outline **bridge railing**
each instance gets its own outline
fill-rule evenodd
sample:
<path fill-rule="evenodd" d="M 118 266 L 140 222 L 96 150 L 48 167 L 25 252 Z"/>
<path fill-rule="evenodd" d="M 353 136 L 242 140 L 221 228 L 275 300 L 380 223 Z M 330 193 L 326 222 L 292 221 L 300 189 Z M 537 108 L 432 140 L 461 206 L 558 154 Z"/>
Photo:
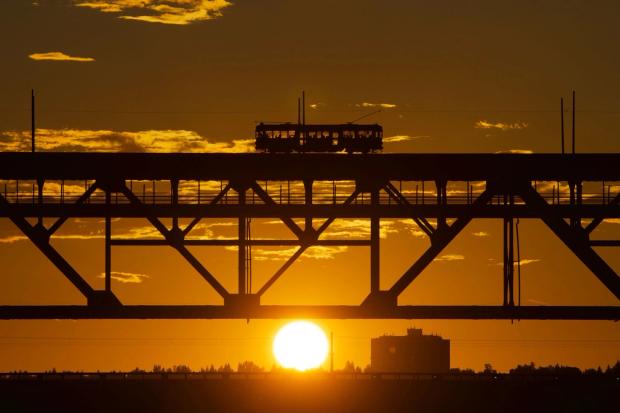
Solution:
<path fill-rule="evenodd" d="M 42 195 L 39 195 L 36 181 L 28 181 L 2 180 L 0 184 L 0 192 L 8 202 L 16 204 L 71 204 L 76 202 L 95 181 L 76 182 L 72 181 L 46 181 Z M 228 183 L 227 181 L 209 181 L 205 182 L 195 181 L 185 181 L 180 187 L 176 203 L 183 205 L 203 205 L 211 203 Z M 173 204 L 173 195 L 169 181 L 127 181 L 126 184 L 143 204 L 168 205 Z M 303 184 L 297 181 L 292 183 L 272 182 L 258 182 L 277 205 L 301 205 L 306 202 Z M 355 187 L 355 183 L 348 182 L 316 183 L 313 189 L 312 205 L 335 205 L 343 203 L 350 195 Z M 437 194 L 432 182 L 409 182 L 394 182 L 405 200 L 411 205 L 431 205 L 437 202 Z M 446 203 L 452 205 L 469 205 L 485 188 L 485 182 L 468 183 L 455 183 L 447 190 Z M 571 204 L 571 197 L 567 182 L 532 182 L 539 194 L 551 205 Z M 591 185 L 587 192 L 583 192 L 581 203 L 585 205 L 606 205 L 620 192 L 620 183 L 612 182 L 597 186 Z M 84 203 L 102 204 L 107 201 L 104 191 L 95 190 Z M 218 203 L 234 205 L 238 203 L 238 194 L 234 191 L 228 191 Z M 246 196 L 246 204 L 258 205 L 265 204 L 251 189 Z M 352 204 L 370 205 L 372 199 L 368 193 L 361 192 Z M 395 200 L 383 191 L 379 192 L 379 205 L 396 205 Z M 112 204 L 128 204 L 131 202 L 117 192 L 111 198 Z M 498 204 L 503 202 L 503 197 L 497 194 L 489 204 Z M 523 201 L 517 198 L 514 203 L 522 205 Z"/>

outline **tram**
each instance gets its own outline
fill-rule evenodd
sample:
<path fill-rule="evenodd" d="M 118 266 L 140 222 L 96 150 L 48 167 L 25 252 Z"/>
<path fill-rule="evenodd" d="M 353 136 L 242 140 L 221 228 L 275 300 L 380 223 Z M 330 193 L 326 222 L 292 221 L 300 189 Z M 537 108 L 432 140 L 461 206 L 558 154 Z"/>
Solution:
<path fill-rule="evenodd" d="M 378 124 L 311 124 L 289 123 L 271 124 L 259 123 L 255 130 L 255 147 L 257 151 L 275 153 L 310 152 L 327 152 L 370 153 L 382 150 L 383 127 Z"/>

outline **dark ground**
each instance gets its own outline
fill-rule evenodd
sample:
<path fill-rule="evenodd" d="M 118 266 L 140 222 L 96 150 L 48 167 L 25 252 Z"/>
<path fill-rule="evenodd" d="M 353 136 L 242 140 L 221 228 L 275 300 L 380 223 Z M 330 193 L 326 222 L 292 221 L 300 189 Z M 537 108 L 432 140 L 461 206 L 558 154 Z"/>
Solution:
<path fill-rule="evenodd" d="M 268 374 L 192 375 L 173 374 L 169 375 L 96 375 L 89 378 L 76 375 L 61 376 L 57 375 L 30 377 L 6 376 L 0 379 L 0 412 L 82 412 L 86 413 L 147 412 L 326 412 L 369 412 L 418 411 L 492 412 L 619 412 L 620 382 L 616 377 L 524 377 L 490 376 L 485 378 L 460 376 L 426 377 L 409 377 L 358 375 L 272 375 Z"/>

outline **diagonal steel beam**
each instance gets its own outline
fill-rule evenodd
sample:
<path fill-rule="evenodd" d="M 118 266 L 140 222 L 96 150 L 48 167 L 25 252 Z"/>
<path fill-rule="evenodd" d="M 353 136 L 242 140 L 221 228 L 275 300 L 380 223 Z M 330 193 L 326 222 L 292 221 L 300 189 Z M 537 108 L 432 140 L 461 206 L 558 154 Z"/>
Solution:
<path fill-rule="evenodd" d="M 431 245 L 418 259 L 395 283 L 388 291 L 389 295 L 396 297 L 402 293 L 417 277 L 460 232 L 473 218 L 471 214 L 467 214 L 456 219 L 450 226 L 442 227 L 436 230 L 431 241 Z M 492 198 L 492 194 L 487 188 L 471 205 L 474 208 L 485 204 Z"/>
<path fill-rule="evenodd" d="M 259 197 L 266 204 L 272 206 L 276 206 L 277 204 L 269 195 L 259 184 L 254 181 L 250 187 Z M 291 218 L 285 217 L 279 217 L 282 221 L 298 238 L 302 238 L 304 236 L 304 232 Z"/>
<path fill-rule="evenodd" d="M 586 233 L 589 234 L 600 224 L 601 224 L 604 219 L 603 217 L 597 217 L 592 220 L 585 228 Z M 608 206 L 617 205 L 620 201 L 620 194 L 618 194 L 609 202 Z"/>
<path fill-rule="evenodd" d="M 258 296 L 262 296 L 306 250 L 311 246 L 311 242 L 304 242 L 295 252 L 272 276 L 257 293 Z M 314 232 L 315 240 L 331 225 L 336 218 L 330 217 Z M 355 190 L 342 204 L 344 206 L 350 205 L 355 200 L 359 194 L 359 190 Z"/>
<path fill-rule="evenodd" d="M 96 181 L 77 199 L 73 205 L 74 206 L 80 205 L 87 200 L 98 187 Z M 49 237 L 52 235 L 68 220 L 69 216 L 64 216 L 59 218 L 52 224 L 48 230 Z"/>
<path fill-rule="evenodd" d="M 94 290 L 82 277 L 64 258 L 49 242 L 49 238 L 46 231 L 41 228 L 33 227 L 26 219 L 11 212 L 8 217 L 28 238 L 85 297 L 90 301 L 94 294 Z M 8 211 L 9 202 L 0 194 L 0 206 L 5 208 Z"/>
<path fill-rule="evenodd" d="M 538 211 L 542 220 L 564 243 L 592 272 L 612 293 L 616 298 L 620 300 L 620 278 L 610 266 L 592 249 L 586 236 L 581 232 L 581 228 L 576 229 L 570 226 L 565 220 L 558 216 L 553 214 L 551 207 L 539 193 L 529 185 L 527 188 L 522 190 L 521 195 L 525 203 Z"/>
<path fill-rule="evenodd" d="M 164 236 L 171 246 L 179 252 L 188 262 L 224 299 L 230 294 L 222 285 L 193 255 L 180 241 L 183 239 L 175 240 L 174 235 L 158 218 L 151 215 L 146 217 L 149 222 Z M 121 193 L 123 193 L 131 203 L 138 205 L 142 205 L 142 201 L 125 186 L 121 189 Z"/>
<path fill-rule="evenodd" d="M 400 204 L 402 205 L 411 206 L 409 202 L 392 183 L 388 181 L 384 188 L 390 197 Z M 411 217 L 414 221 L 422 231 L 424 231 L 431 238 L 436 230 L 424 217 Z"/>

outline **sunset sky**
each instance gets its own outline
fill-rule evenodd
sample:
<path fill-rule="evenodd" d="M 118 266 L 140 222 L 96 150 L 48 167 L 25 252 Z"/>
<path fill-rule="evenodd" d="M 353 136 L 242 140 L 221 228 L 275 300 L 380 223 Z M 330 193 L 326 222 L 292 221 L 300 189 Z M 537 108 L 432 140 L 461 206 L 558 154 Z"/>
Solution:
<path fill-rule="evenodd" d="M 306 90 L 308 122 L 344 123 L 381 109 L 365 121 L 381 123 L 385 131 L 384 152 L 560 152 L 560 97 L 569 111 L 572 89 L 577 95 L 577 152 L 620 152 L 620 55 L 617 51 L 619 5 L 617 1 L 443 1 L 105 0 L 3 0 L 0 4 L 0 151 L 29 151 L 30 89 L 36 89 L 39 151 L 251 152 L 256 121 L 296 121 L 297 97 Z M 188 363 L 193 368 L 252 360 L 268 368 L 274 363 L 270 342 L 283 321 L 56 321 L 0 321 L 0 371 L 57 369 L 114 370 Z M 452 340 L 452 367 L 481 369 L 486 362 L 501 370 L 532 361 L 541 364 L 559 363 L 587 367 L 612 364 L 620 358 L 620 327 L 614 322 L 490 321 L 347 321 L 317 320 L 318 324 L 334 334 L 336 368 L 350 360 L 363 367 L 370 362 L 370 338 L 383 334 L 402 334 L 412 325 Z M 400 298 L 400 304 L 501 304 L 501 221 L 474 220 Z M 618 301 L 540 221 L 520 221 L 524 305 L 618 305 Z M 265 304 L 358 304 L 368 291 L 368 250 L 360 247 L 311 248 L 263 299 Z M 216 293 L 169 248 L 114 248 L 114 291 L 125 304 L 218 304 Z M 6 219 L 0 219 L 0 304 L 83 304 L 83 298 Z M 54 243 L 94 287 L 103 288 L 103 222 L 75 219 L 60 230 Z M 411 220 L 382 221 L 382 287 L 388 287 L 405 271 L 429 243 Z M 236 251 L 213 247 L 192 250 L 232 289 L 236 278 Z M 254 250 L 256 280 L 263 283 L 292 251 L 286 248 Z M 369 224 L 362 220 L 338 220 L 329 235 L 357 239 L 368 236 Z M 128 237 L 153 235 L 145 220 L 116 220 L 113 234 Z M 230 236 L 237 230 L 232 220 L 205 220 L 196 230 L 202 236 Z M 284 234 L 283 226 L 272 220 L 257 220 L 252 230 L 267 237 Z M 594 234 L 607 240 L 620 235 L 620 220 L 607 220 Z M 599 252 L 618 271 L 620 258 L 612 248 Z M 620 184 L 610 183 L 613 194 L 620 192 Z M 566 112 L 566 132 L 570 135 L 570 115 Z"/>

